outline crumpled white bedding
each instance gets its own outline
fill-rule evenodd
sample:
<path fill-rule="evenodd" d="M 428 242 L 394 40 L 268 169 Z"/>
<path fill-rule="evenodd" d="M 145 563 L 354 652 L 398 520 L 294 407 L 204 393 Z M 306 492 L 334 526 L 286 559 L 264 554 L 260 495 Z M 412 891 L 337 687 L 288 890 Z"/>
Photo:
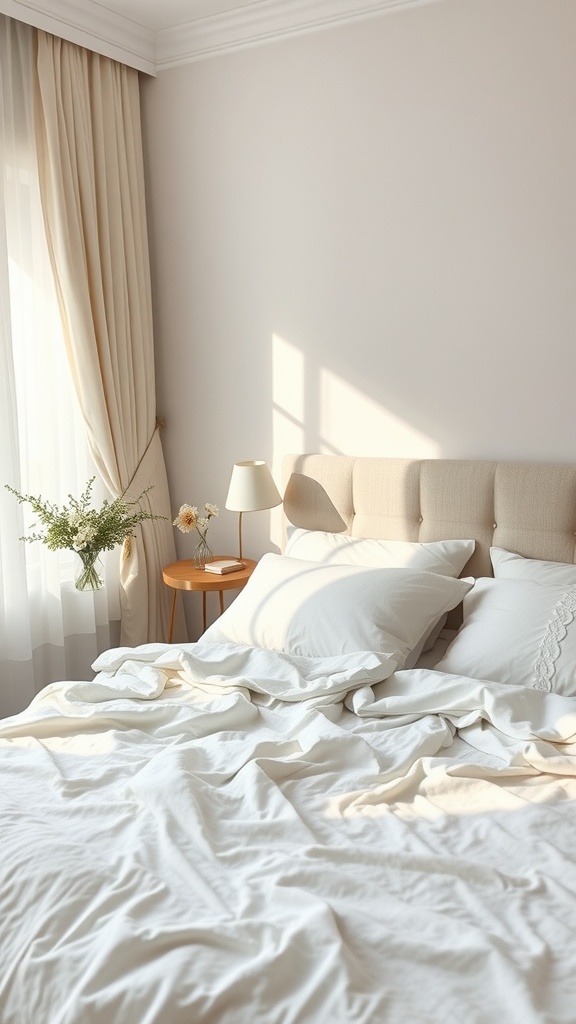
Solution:
<path fill-rule="evenodd" d="M 418 669 L 393 673 L 393 664 L 370 653 L 335 659 L 291 659 L 255 649 L 201 644 L 114 650 L 98 659 L 95 681 L 52 684 L 23 713 L 0 723 L 0 1021 L 4 1024 L 353 1024 L 574 1024 L 576 1015 L 576 700 Z"/>

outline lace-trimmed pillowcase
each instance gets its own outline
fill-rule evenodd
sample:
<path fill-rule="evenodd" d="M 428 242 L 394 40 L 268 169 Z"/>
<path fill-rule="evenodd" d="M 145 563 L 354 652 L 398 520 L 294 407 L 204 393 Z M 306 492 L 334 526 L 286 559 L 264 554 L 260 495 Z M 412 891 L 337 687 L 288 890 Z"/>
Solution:
<path fill-rule="evenodd" d="M 576 696 L 576 566 L 524 558 L 501 549 L 492 549 L 491 553 L 496 579 L 480 579 L 464 600 L 464 624 L 441 661 L 435 666 L 436 670 L 560 693 L 569 696 Z"/>

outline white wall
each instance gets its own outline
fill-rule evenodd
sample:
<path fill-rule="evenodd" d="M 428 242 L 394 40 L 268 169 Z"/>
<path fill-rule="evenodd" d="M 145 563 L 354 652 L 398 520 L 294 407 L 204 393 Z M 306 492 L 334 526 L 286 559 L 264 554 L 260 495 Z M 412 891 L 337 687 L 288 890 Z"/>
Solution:
<path fill-rule="evenodd" d="M 575 461 L 576 305 L 576 6 L 571 0 L 441 0 L 176 68 L 142 83 L 153 265 L 159 410 L 167 419 L 164 442 L 175 509 L 183 501 L 224 503 L 232 462 L 246 458 L 267 458 L 277 477 L 282 454 L 294 450 L 365 454 Z M 245 553 L 257 557 L 278 537 L 276 514 L 245 515 Z M 236 517 L 229 512 L 211 530 L 217 549 L 235 552 Z M 178 537 L 180 557 L 191 555 L 191 539 Z"/>

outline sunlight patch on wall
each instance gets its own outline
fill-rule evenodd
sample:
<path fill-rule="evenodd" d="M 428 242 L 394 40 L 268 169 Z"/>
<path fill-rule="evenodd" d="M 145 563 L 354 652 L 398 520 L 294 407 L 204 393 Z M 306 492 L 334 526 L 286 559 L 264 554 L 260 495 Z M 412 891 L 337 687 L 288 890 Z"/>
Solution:
<path fill-rule="evenodd" d="M 292 452 L 301 452 L 305 450 L 305 363 L 302 351 L 275 333 L 272 338 L 272 457 L 271 472 L 282 494 L 283 492 L 282 469 L 282 460 L 285 454 Z M 271 540 L 280 547 L 282 546 L 282 516 L 281 507 L 271 511 Z"/>
<path fill-rule="evenodd" d="M 277 334 L 272 335 L 272 449 L 271 472 L 282 492 L 282 459 L 288 453 L 316 452 L 322 454 L 343 454 L 355 456 L 413 458 L 438 458 L 441 452 L 438 444 L 403 418 L 384 407 L 364 392 L 330 370 L 308 359 L 302 349 Z M 281 508 L 271 512 L 271 541 L 281 548 L 283 538 L 283 522 Z"/>
<path fill-rule="evenodd" d="M 440 454 L 440 446 L 405 420 L 388 410 L 361 391 L 329 370 L 321 369 L 319 376 L 319 399 L 320 433 L 327 453 L 336 450 L 348 455 L 377 457 L 438 458 Z"/>

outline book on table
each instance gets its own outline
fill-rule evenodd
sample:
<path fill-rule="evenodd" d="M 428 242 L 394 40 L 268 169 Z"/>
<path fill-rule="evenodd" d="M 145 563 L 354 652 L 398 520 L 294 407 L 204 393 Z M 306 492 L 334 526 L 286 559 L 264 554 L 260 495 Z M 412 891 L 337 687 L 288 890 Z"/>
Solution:
<path fill-rule="evenodd" d="M 241 561 L 234 559 L 218 559 L 205 564 L 205 570 L 217 574 L 225 574 L 231 572 L 238 571 L 244 567 Z"/>

